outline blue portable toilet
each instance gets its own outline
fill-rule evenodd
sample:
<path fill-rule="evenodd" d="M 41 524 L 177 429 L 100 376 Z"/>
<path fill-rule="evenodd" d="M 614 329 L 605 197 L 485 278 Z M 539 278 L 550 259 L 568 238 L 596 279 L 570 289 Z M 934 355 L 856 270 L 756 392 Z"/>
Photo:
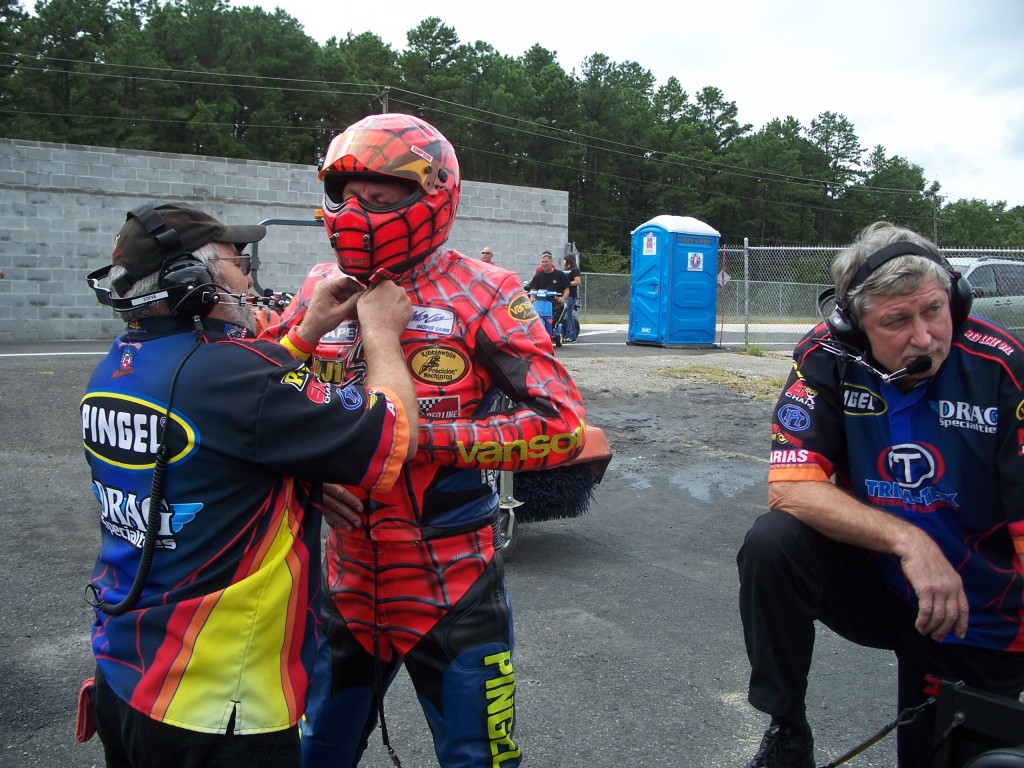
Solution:
<path fill-rule="evenodd" d="M 713 345 L 715 329 L 719 240 L 721 234 L 709 225 L 692 217 L 661 215 L 650 220 L 631 233 L 631 275 L 629 325 L 627 343 L 667 346 L 686 345 Z"/>

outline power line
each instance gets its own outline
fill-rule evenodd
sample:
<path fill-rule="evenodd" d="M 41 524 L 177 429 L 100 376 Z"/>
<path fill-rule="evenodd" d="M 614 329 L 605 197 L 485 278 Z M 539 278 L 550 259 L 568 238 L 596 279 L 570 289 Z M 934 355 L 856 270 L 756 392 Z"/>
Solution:
<path fill-rule="evenodd" d="M 187 75 L 191 79 L 63 70 L 62 74 L 69 74 L 114 79 L 220 87 L 365 97 L 371 100 L 382 88 L 419 98 L 419 103 L 390 98 L 416 112 L 427 101 L 459 110 L 459 113 L 447 112 L 434 105 L 433 111 L 462 119 L 490 125 L 489 118 L 509 123 L 501 127 L 514 133 L 571 144 L 585 150 L 599 151 L 703 173 L 715 173 L 740 178 L 769 181 L 825 189 L 836 184 L 827 180 L 789 175 L 771 171 L 744 168 L 714 161 L 683 157 L 672 159 L 656 156 L 667 152 L 550 126 L 539 126 L 530 120 L 510 116 L 393 86 L 242 74 L 80 60 L 3 51 L 2 55 L 31 60 L 181 75 Z M 919 190 L 878 187 L 862 185 L 840 186 L 843 191 L 873 192 L 895 195 L 909 194 L 927 197 L 929 193 Z M 14 63 L 0 65 L 6 68 L 51 73 L 52 69 Z M 320 86 L 316 88 L 287 86 L 286 82 Z M 224 83 L 219 78 L 237 79 L 244 82 Z M 360 89 L 355 91 L 337 91 L 339 86 Z M 250 83 L 245 80 L 270 82 L 274 85 Z M 623 181 L 630 181 L 625 177 L 616 177 Z M 480 115 L 473 118 L 465 113 Z"/>

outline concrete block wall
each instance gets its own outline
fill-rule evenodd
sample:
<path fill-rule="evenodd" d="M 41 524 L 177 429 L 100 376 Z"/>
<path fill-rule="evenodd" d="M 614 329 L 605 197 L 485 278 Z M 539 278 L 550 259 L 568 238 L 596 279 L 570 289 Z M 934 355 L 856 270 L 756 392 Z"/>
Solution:
<path fill-rule="evenodd" d="M 259 244 L 259 284 L 266 289 L 294 290 L 312 264 L 333 259 L 322 226 L 295 226 L 281 222 L 310 222 L 323 192 L 312 166 L 37 142 L 0 138 L 0 267 L 6 275 L 0 282 L 0 343 L 110 339 L 124 328 L 119 316 L 97 302 L 86 281 L 87 274 L 109 263 L 113 237 L 123 224 L 127 210 L 141 203 L 183 202 L 200 207 L 226 223 L 268 222 L 268 237 Z M 495 251 L 495 261 L 529 279 L 546 248 L 559 256 L 568 238 L 568 194 L 560 191 L 480 183 L 464 180 L 457 220 L 448 245 L 470 256 L 478 256 L 481 246 L 490 245 Z"/>

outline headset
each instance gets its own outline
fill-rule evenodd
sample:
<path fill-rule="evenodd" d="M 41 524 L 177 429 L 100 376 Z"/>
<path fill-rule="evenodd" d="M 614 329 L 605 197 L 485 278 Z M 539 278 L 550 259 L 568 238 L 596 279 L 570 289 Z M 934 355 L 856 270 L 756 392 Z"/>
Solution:
<path fill-rule="evenodd" d="M 884 264 L 902 255 L 919 255 L 941 266 L 950 277 L 950 306 L 954 329 L 968 317 L 973 299 L 973 293 L 969 282 L 942 257 L 924 247 L 908 241 L 899 241 L 887 245 L 870 255 L 856 272 L 847 287 L 843 298 L 837 299 L 835 309 L 824 319 L 833 340 L 844 347 L 866 354 L 869 346 L 868 340 L 858 320 L 850 308 L 850 295 L 869 278 L 871 274 Z M 821 293 L 818 299 L 819 310 L 824 316 L 824 307 L 836 294 L 835 288 L 831 288 Z"/>
<path fill-rule="evenodd" d="M 166 255 L 158 277 L 158 290 L 154 293 L 132 298 L 120 298 L 112 296 L 110 290 L 100 285 L 108 276 L 114 265 L 108 265 L 87 275 L 87 281 L 101 303 L 111 307 L 118 312 L 128 311 L 161 301 L 167 302 L 172 314 L 178 318 L 191 321 L 198 317 L 205 317 L 220 299 L 213 278 L 205 264 L 185 248 L 178 231 L 170 227 L 156 209 L 148 204 L 143 204 L 128 211 L 126 219 L 135 218 L 147 233 L 155 239 Z"/>
<path fill-rule="evenodd" d="M 158 289 L 167 292 L 167 301 L 173 315 L 181 319 L 190 320 L 197 316 L 204 317 L 210 312 L 214 303 L 208 296 L 217 292 L 214 280 L 206 265 L 185 248 L 177 231 L 167 226 L 166 222 L 152 206 L 144 204 L 128 212 L 128 218 L 135 217 L 150 236 L 154 237 L 168 255 L 161 269 L 158 280 Z"/>

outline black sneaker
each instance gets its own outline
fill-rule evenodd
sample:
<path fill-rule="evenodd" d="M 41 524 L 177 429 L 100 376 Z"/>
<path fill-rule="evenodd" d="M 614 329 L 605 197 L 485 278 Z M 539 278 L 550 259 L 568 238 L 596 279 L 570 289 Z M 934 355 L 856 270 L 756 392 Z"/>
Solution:
<path fill-rule="evenodd" d="M 784 728 L 774 724 L 765 732 L 760 745 L 754 757 L 746 764 L 745 768 L 815 768 L 813 753 L 813 738 L 810 731 L 800 731 L 788 726 Z"/>

